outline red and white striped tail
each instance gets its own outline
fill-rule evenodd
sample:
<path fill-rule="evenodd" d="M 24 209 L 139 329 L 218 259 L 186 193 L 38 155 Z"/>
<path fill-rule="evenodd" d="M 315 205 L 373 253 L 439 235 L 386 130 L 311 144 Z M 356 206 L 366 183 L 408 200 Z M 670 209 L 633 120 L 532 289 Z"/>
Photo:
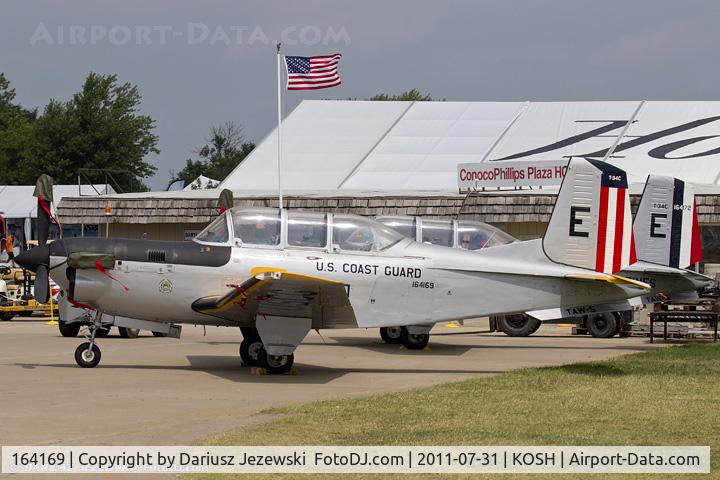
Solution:
<path fill-rule="evenodd" d="M 625 183 L 625 187 L 618 186 L 602 185 L 600 193 L 597 247 L 595 265 L 595 271 L 612 274 L 617 272 L 637 261 L 634 238 L 632 227 L 632 218 L 627 183 Z"/>
<path fill-rule="evenodd" d="M 543 242 L 543 248 L 549 259 L 558 263 L 584 268 L 612 275 L 637 261 L 636 257 L 626 172 L 608 163 L 586 159 L 572 159 L 569 163 Z"/>

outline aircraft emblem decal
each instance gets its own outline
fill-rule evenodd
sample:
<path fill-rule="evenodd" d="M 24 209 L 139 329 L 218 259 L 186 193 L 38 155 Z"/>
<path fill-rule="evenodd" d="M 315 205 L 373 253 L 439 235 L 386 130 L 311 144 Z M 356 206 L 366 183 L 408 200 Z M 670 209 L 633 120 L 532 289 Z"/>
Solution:
<path fill-rule="evenodd" d="M 172 282 L 168 279 L 167 278 L 163 278 L 159 283 L 159 289 L 160 293 L 168 294 L 172 292 L 173 288 L 173 286 Z"/>

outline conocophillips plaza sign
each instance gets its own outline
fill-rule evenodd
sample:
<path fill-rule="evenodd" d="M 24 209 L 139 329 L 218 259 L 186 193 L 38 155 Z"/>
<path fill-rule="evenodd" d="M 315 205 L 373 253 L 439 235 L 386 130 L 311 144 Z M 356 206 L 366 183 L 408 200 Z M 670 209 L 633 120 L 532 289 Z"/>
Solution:
<path fill-rule="evenodd" d="M 457 171 L 458 187 L 460 191 L 479 190 L 484 188 L 538 186 L 553 186 L 560 185 L 567 169 L 568 160 L 558 161 L 503 161 L 476 163 L 466 163 L 458 164 Z"/>

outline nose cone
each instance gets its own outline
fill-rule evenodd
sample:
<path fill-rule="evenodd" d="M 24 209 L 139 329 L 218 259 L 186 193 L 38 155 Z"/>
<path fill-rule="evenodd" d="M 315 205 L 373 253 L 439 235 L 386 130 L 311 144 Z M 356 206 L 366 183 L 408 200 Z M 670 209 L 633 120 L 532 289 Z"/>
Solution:
<path fill-rule="evenodd" d="M 15 257 L 15 263 L 28 270 L 36 272 L 39 265 L 49 265 L 50 250 L 48 245 L 43 245 L 28 250 Z"/>

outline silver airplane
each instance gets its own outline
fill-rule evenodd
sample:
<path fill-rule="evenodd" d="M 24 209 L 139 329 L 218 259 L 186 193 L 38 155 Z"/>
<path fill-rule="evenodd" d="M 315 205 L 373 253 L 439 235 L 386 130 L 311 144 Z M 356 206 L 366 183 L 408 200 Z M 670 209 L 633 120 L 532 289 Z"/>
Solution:
<path fill-rule="evenodd" d="M 576 320 L 581 322 L 594 337 L 605 338 L 618 334 L 633 307 L 666 301 L 697 298 L 697 290 L 712 285 L 713 279 L 679 266 L 690 266 L 702 261 L 702 248 L 693 188 L 681 180 L 670 177 L 650 175 L 647 179 L 633 225 L 638 261 L 619 272 L 620 276 L 635 279 L 651 285 L 652 290 L 635 298 L 610 304 L 578 305 L 497 316 L 502 331 L 511 336 L 528 336 L 535 332 L 543 322 Z M 425 242 L 470 250 L 477 250 L 509 244 L 519 240 L 486 223 L 461 220 L 452 222 L 393 216 L 386 216 L 376 219 L 407 236 Z M 387 327 L 381 330 L 381 337 L 388 343 L 398 343 L 402 327 Z"/>
<path fill-rule="evenodd" d="M 650 290 L 646 283 L 614 275 L 635 260 L 626 173 L 610 164 L 577 158 L 570 162 L 543 242 L 521 242 L 474 253 L 415 242 L 374 220 L 352 215 L 279 210 L 230 208 L 218 217 L 191 242 L 176 242 L 113 238 L 72 238 L 46 243 L 50 211 L 47 207 L 47 177 L 37 184 L 39 246 L 16 257 L 16 262 L 36 273 L 38 301 L 44 301 L 49 276 L 66 292 L 65 302 L 97 310 L 88 341 L 76 348 L 75 359 L 80 367 L 96 367 L 102 356 L 94 336 L 104 314 L 156 324 L 186 324 L 240 327 L 243 337 L 239 353 L 246 364 L 262 366 L 270 374 L 288 373 L 294 361 L 294 351 L 311 329 L 403 326 L 402 344 L 409 349 L 425 348 L 433 323 L 497 314 L 566 306 L 618 302 Z"/>

